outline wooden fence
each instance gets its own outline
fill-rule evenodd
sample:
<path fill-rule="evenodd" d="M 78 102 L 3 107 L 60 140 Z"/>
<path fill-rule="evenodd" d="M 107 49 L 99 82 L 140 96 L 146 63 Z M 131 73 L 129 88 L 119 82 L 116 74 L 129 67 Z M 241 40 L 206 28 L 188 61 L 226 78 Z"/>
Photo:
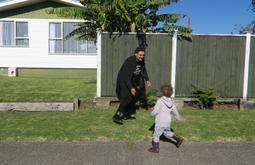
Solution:
<path fill-rule="evenodd" d="M 103 34 L 102 37 L 101 50 L 102 48 L 101 63 L 101 92 L 102 96 L 115 96 L 115 91 L 117 75 L 120 68 L 123 63 L 128 56 L 134 55 L 134 51 L 136 47 L 138 47 L 139 43 L 136 34 L 123 35 L 121 36 L 115 35 L 111 35 L 111 37 L 107 34 Z M 162 84 L 169 83 L 171 79 L 170 80 L 171 72 L 171 53 L 172 47 L 171 40 L 172 42 L 171 36 L 167 35 L 146 35 L 145 41 L 147 42 L 146 49 L 146 65 L 148 69 L 148 73 L 153 84 L 156 89 Z"/>
<path fill-rule="evenodd" d="M 244 77 L 245 59 L 247 56 L 247 35 L 193 35 L 192 42 L 184 40 L 178 40 L 177 44 L 175 82 L 175 97 L 187 97 L 191 96 L 191 86 L 194 85 L 206 88 L 213 88 L 219 92 L 221 97 L 230 98 L 240 98 L 244 97 L 244 86 L 245 82 Z M 172 36 L 168 34 L 144 34 L 137 36 L 136 33 L 122 35 L 102 33 L 100 37 L 100 48 L 99 57 L 101 62 L 99 64 L 101 69 L 98 73 L 100 77 L 99 81 L 100 89 L 100 96 L 105 97 L 111 97 L 115 96 L 115 91 L 117 74 L 121 66 L 126 58 L 134 54 L 134 50 L 138 45 L 146 47 L 146 64 L 149 76 L 153 84 L 153 88 L 158 89 L 162 84 L 171 84 L 171 74 L 173 74 L 171 69 L 172 59 L 172 53 L 173 43 Z M 255 97 L 255 86 L 253 85 L 255 82 L 255 62 L 255 37 L 252 35 L 249 50 L 249 70 L 247 83 L 248 85 L 247 97 Z"/>

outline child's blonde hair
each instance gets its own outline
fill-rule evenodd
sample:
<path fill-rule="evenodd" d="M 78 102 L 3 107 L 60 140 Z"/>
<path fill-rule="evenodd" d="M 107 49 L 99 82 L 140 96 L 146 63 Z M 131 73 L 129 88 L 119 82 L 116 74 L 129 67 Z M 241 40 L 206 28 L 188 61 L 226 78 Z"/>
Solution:
<path fill-rule="evenodd" d="M 160 89 L 162 94 L 162 96 L 171 97 L 173 90 L 171 85 L 162 85 Z"/>

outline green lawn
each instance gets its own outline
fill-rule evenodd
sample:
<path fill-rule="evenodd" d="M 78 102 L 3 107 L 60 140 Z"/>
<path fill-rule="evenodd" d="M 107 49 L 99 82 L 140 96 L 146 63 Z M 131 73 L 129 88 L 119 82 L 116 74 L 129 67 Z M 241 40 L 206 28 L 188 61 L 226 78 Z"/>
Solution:
<path fill-rule="evenodd" d="M 81 97 L 85 98 L 90 97 L 94 97 L 96 89 L 96 81 L 94 78 L 80 79 L 64 79 L 56 78 L 58 79 L 52 78 L 33 78 L 11 77 L 0 77 L 0 102 L 22 102 L 29 101 L 27 102 L 34 101 L 72 101 L 76 97 Z"/>
<path fill-rule="evenodd" d="M 0 113 L 0 140 L 43 141 L 70 141 L 91 140 L 110 141 L 108 140 L 129 141 L 137 141 L 141 140 L 149 141 L 151 138 L 151 132 L 147 130 L 154 121 L 150 116 L 148 111 L 138 111 L 136 120 L 126 121 L 124 126 L 115 125 L 111 120 L 114 110 L 90 110 L 88 111 L 66 112 L 4 112 Z M 187 110 L 181 112 L 185 120 L 173 123 L 173 128 L 188 141 L 255 141 L 255 112 L 226 111 L 204 110 Z M 75 97 L 92 99 L 95 95 L 96 87 L 96 82 L 95 78 L 80 79 L 28 78 L 17 77 L 13 78 L 0 76 L 0 102 L 47 101 L 72 101 Z"/>
<path fill-rule="evenodd" d="M 114 124 L 111 120 L 114 110 L 91 110 L 89 111 L 65 112 L 6 112 L 0 113 L 0 140 L 23 141 L 78 141 L 89 140 L 110 141 L 114 140 L 121 141 L 149 141 L 151 138 L 151 132 L 147 130 L 153 122 L 153 118 L 150 116 L 148 111 L 141 110 L 136 114 L 137 119 L 128 121 L 122 126 Z M 255 141 L 255 112 L 226 111 L 204 110 L 188 110 L 184 111 L 180 111 L 185 120 L 173 123 L 173 128 L 188 141 Z"/>

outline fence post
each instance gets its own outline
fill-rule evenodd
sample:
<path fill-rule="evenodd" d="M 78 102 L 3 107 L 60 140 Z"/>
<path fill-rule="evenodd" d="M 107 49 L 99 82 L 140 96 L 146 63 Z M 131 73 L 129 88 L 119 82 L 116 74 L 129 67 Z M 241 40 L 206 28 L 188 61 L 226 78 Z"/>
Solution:
<path fill-rule="evenodd" d="M 102 35 L 100 30 L 98 30 L 97 33 L 97 92 L 96 96 L 99 97 L 101 97 L 101 35 Z"/>
<path fill-rule="evenodd" d="M 245 55 L 244 70 L 243 85 L 243 99 L 245 100 L 247 99 L 248 91 L 249 75 L 249 67 L 250 57 L 250 53 L 251 37 L 251 33 L 249 32 L 247 33 L 246 34 L 246 42 Z"/>
<path fill-rule="evenodd" d="M 171 72 L 171 84 L 173 89 L 173 93 L 172 97 L 175 97 L 175 91 L 176 75 L 176 64 L 177 48 L 177 40 L 178 30 L 175 30 L 172 38 L 172 57 Z"/>

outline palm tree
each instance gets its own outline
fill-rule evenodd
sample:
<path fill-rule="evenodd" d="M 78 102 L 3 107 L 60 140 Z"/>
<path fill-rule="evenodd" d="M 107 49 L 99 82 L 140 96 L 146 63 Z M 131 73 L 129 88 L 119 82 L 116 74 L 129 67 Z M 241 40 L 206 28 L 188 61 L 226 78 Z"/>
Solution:
<path fill-rule="evenodd" d="M 168 5 L 174 2 L 178 2 L 180 0 L 79 0 L 84 6 L 84 8 L 74 8 L 70 7 L 66 8 L 57 8 L 49 10 L 49 14 L 56 14 L 63 17 L 69 17 L 82 19 L 87 21 L 78 24 L 76 29 L 66 37 L 75 36 L 79 39 L 96 39 L 96 31 L 100 30 L 104 32 L 118 32 L 122 33 L 131 32 L 172 32 L 177 29 L 181 35 L 185 37 L 190 35 L 188 28 L 180 26 L 176 26 L 175 24 L 178 20 L 187 15 L 175 13 L 170 13 L 158 15 L 157 12 L 161 7 Z M 164 23 L 162 25 L 158 25 L 159 21 Z"/>

